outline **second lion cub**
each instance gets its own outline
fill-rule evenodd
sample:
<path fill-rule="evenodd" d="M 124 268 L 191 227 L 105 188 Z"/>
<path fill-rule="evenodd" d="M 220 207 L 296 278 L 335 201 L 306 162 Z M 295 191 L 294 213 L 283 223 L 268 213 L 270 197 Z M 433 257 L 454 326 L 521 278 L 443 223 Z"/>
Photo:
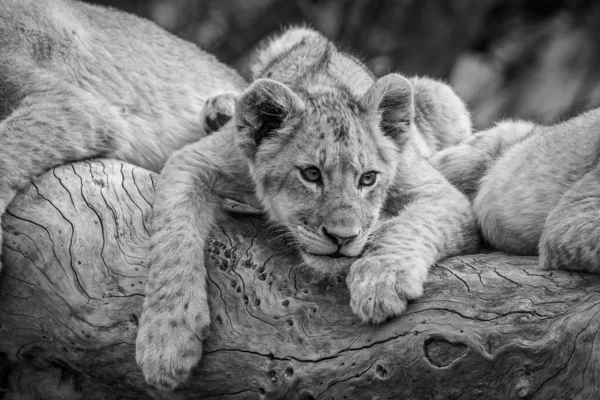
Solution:
<path fill-rule="evenodd" d="M 234 120 L 217 133 L 176 153 L 165 166 L 158 182 L 154 207 L 154 232 L 148 260 L 150 274 L 136 344 L 137 360 L 149 382 L 170 390 L 186 379 L 201 356 L 202 346 L 210 321 L 205 280 L 204 247 L 213 226 L 223 212 L 220 198 L 232 195 L 259 200 L 270 219 L 287 229 L 307 265 L 323 273 L 346 271 L 352 310 L 365 322 L 378 323 L 405 312 L 408 300 L 421 296 L 430 266 L 440 259 L 477 248 L 478 234 L 469 201 L 426 161 L 424 156 L 470 135 L 470 120 L 463 104 L 445 84 L 425 79 L 407 79 L 394 73 L 375 80 L 361 63 L 340 51 L 317 32 L 295 28 L 274 41 L 261 52 L 253 70 L 257 79 L 237 100 Z"/>
<path fill-rule="evenodd" d="M 460 145 L 449 148 L 435 155 L 430 161 L 455 185 L 473 199 L 473 207 L 485 240 L 499 250 L 524 255 L 540 255 L 540 267 L 547 269 L 565 269 L 600 273 L 600 109 L 595 109 L 555 125 L 544 126 L 525 121 L 509 121 L 500 123 L 491 129 L 478 133 Z"/>

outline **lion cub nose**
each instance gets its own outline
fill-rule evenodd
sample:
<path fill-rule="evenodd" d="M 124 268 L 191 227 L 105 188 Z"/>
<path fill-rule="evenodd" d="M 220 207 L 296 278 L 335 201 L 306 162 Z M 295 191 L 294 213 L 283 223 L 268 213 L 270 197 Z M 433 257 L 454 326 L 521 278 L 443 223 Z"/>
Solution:
<path fill-rule="evenodd" d="M 327 237 L 331 240 L 336 244 L 340 246 L 345 245 L 355 239 L 358 235 L 358 230 L 352 227 L 333 227 L 327 228 L 323 225 L 322 230 L 325 237 Z"/>

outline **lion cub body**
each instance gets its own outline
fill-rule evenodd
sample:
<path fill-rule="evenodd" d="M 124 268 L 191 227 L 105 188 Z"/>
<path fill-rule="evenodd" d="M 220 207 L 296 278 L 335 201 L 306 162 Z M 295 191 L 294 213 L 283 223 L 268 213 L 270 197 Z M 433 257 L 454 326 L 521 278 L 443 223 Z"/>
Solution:
<path fill-rule="evenodd" d="M 478 133 L 461 145 L 449 148 L 435 155 L 431 161 L 449 180 L 473 199 L 473 207 L 484 237 L 492 246 L 508 252 L 525 255 L 540 255 L 540 265 L 544 268 L 556 268 L 600 272 L 600 109 L 595 109 L 558 124 L 543 126 L 523 121 L 503 122 L 489 130 Z"/>
<path fill-rule="evenodd" d="M 247 85 L 235 72 L 192 44 L 177 38 L 150 22 L 123 12 L 69 0 L 3 0 L 0 4 L 0 115 L 2 136 L 17 129 L 20 134 L 2 143 L 3 157 L 16 158 L 24 147 L 32 151 L 31 157 L 39 172 L 58 163 L 100 155 L 114 157 L 158 172 L 166 160 L 175 150 L 205 136 L 201 116 L 205 102 L 208 98 L 223 92 L 240 92 Z M 48 161 L 43 160 L 49 146 L 54 148 Z M 7 168 L 20 169 L 15 160 Z M 22 171 L 29 179 L 33 174 Z"/>
<path fill-rule="evenodd" d="M 324 273 L 345 271 L 351 296 L 351 307 L 361 320 L 377 323 L 404 312 L 408 300 L 421 296 L 429 267 L 441 258 L 475 249 L 478 243 L 475 221 L 467 198 L 451 185 L 426 161 L 425 156 L 470 135 L 470 119 L 462 102 L 444 84 L 426 79 L 408 80 L 394 73 L 376 80 L 363 65 L 317 33 L 307 29 L 291 29 L 262 49 L 253 68 L 256 81 L 237 98 L 234 120 L 218 133 L 178 151 L 167 163 L 158 181 L 154 209 L 152 247 L 147 260 L 150 272 L 136 346 L 136 358 L 149 383 L 170 390 L 186 379 L 199 358 L 210 321 L 205 282 L 204 245 L 222 210 L 221 197 L 233 197 L 259 202 L 271 220 L 284 228 L 307 265 Z"/>

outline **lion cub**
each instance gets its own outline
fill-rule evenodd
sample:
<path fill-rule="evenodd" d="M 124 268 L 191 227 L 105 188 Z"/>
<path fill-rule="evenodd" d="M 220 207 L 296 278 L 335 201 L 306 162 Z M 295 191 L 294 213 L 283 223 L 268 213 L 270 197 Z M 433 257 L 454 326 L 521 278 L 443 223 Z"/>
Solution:
<path fill-rule="evenodd" d="M 542 126 L 524 121 L 503 122 L 488 130 L 478 133 L 460 145 L 449 148 L 437 154 L 430 160 L 448 179 L 473 200 L 473 207 L 483 235 L 489 244 L 500 250 L 523 255 L 540 255 L 539 263 L 542 268 L 600 272 L 600 109 L 595 109 L 563 122 L 549 126 Z"/>
<path fill-rule="evenodd" d="M 149 382 L 163 389 L 172 389 L 185 380 L 200 357 L 210 320 L 205 279 L 204 247 L 211 230 L 223 213 L 221 198 L 233 195 L 253 203 L 255 197 L 272 220 L 287 229 L 307 265 L 324 273 L 346 271 L 353 312 L 365 322 L 378 323 L 405 312 L 408 300 L 421 296 L 430 266 L 442 258 L 476 249 L 479 236 L 468 199 L 427 162 L 424 156 L 461 140 L 470 134 L 470 119 L 463 104 L 446 85 L 427 79 L 408 79 L 393 73 L 376 80 L 360 62 L 341 52 L 322 36 L 308 29 L 293 29 L 274 40 L 261 52 L 253 69 L 256 81 L 237 98 L 234 120 L 216 134 L 176 152 L 166 165 L 157 184 L 154 212 L 152 246 L 147 261 L 151 269 L 136 343 L 137 361 Z"/>

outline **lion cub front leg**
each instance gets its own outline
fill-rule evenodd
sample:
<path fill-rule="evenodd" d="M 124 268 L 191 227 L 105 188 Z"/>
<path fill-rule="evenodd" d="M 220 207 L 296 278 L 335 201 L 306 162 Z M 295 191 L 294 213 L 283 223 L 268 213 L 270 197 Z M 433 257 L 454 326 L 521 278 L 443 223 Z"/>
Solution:
<path fill-rule="evenodd" d="M 224 131 L 188 146 L 173 154 L 165 166 L 158 181 L 154 203 L 153 233 L 147 261 L 150 271 L 146 289 L 146 295 L 136 341 L 136 360 L 148 382 L 162 390 L 172 390 L 188 378 L 193 368 L 201 358 L 203 341 L 207 334 L 210 322 L 206 283 L 206 271 L 204 263 L 204 249 L 209 233 L 222 211 L 221 203 L 214 182 L 225 185 L 229 181 L 225 176 L 232 160 L 236 159 L 223 149 L 223 144 L 230 141 L 228 133 Z"/>
<path fill-rule="evenodd" d="M 384 221 L 379 222 L 369 241 L 368 249 L 363 256 L 352 264 L 346 280 L 350 291 L 352 309 L 364 322 L 379 323 L 391 317 L 402 314 L 406 309 L 408 300 L 421 297 L 430 266 L 448 256 L 475 250 L 479 244 L 476 225 L 468 200 L 460 193 L 446 182 L 441 182 L 434 193 L 422 195 L 409 204 L 396 216 Z"/>

